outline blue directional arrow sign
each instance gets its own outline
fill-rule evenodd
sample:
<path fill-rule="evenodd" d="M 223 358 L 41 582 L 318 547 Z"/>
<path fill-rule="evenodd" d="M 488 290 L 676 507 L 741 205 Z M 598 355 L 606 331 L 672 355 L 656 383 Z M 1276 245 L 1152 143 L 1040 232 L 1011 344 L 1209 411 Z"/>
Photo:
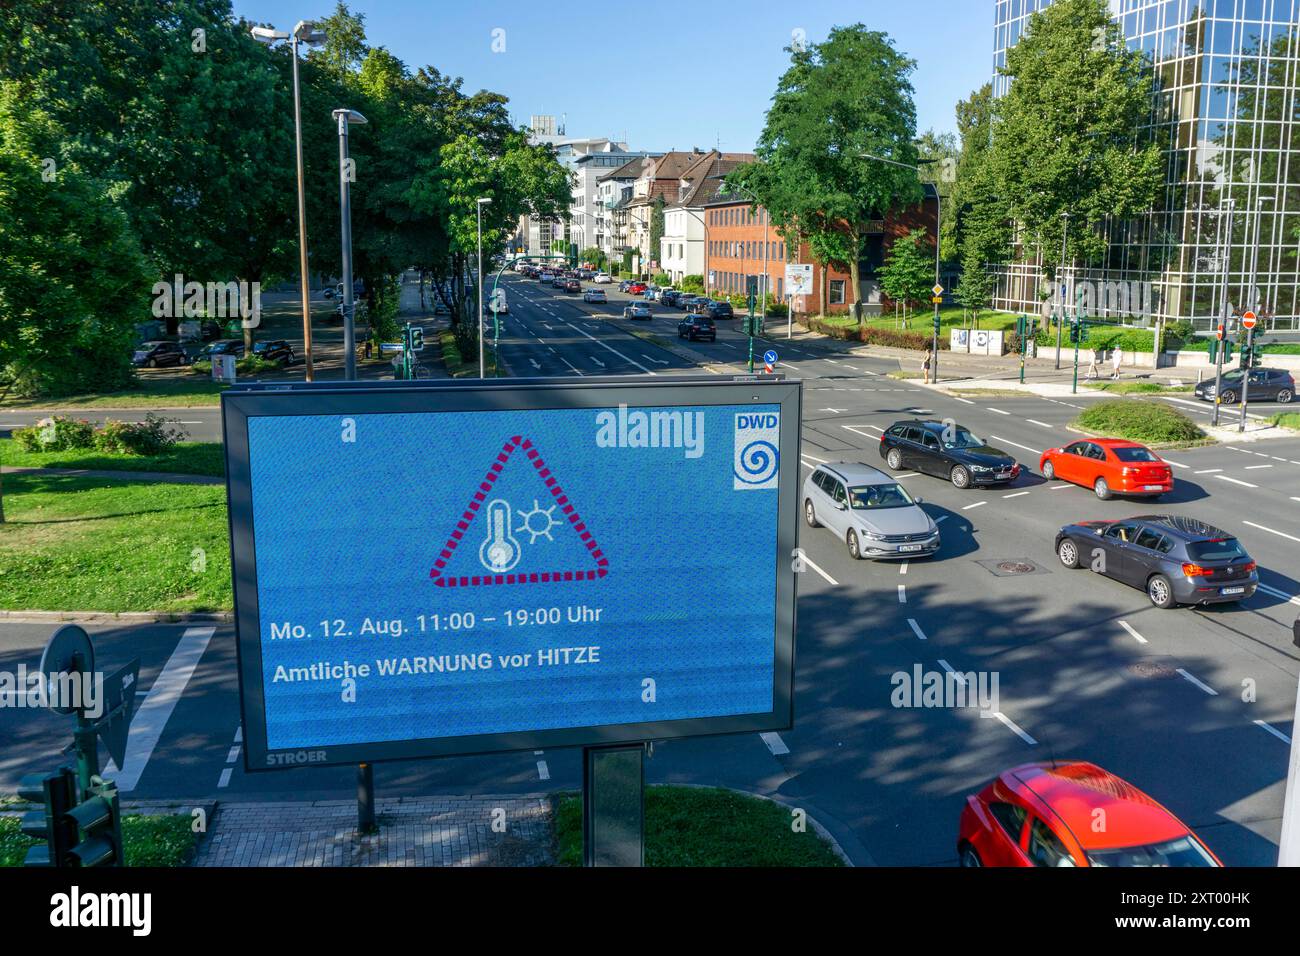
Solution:
<path fill-rule="evenodd" d="M 769 349 L 764 354 L 764 360 L 765 364 L 774 366 L 778 360 L 777 351 Z"/>

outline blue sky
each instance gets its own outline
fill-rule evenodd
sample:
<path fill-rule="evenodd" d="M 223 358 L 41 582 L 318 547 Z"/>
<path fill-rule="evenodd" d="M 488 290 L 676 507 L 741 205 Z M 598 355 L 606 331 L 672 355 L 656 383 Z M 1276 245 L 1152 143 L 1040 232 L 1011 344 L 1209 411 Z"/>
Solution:
<path fill-rule="evenodd" d="M 831 26 L 860 22 L 893 36 L 896 46 L 919 63 L 914 77 L 919 129 L 955 130 L 954 105 L 992 76 L 993 0 L 813 0 L 802 3 L 778 3 L 771 0 L 661 0 L 651 3 L 602 4 L 529 0 L 352 0 L 351 9 L 364 14 L 370 45 L 385 46 L 413 68 L 430 63 L 445 73 L 464 77 L 466 89 L 490 88 L 509 96 L 514 120 L 525 124 L 531 114 L 566 115 L 568 135 L 625 137 L 632 149 L 706 148 L 720 144 L 724 150 L 747 151 L 753 148 L 778 77 L 787 65 L 786 47 L 794 29 L 802 29 L 811 43 L 824 38 Z M 331 13 L 334 0 L 234 0 L 235 14 L 286 29 L 297 21 Z M 493 30 L 503 30 L 504 52 L 492 52 Z"/>

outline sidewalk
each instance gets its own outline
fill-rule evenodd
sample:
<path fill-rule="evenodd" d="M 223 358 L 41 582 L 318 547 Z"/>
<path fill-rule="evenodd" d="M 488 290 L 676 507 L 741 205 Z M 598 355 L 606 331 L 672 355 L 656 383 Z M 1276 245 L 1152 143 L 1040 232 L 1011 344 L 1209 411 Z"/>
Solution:
<path fill-rule="evenodd" d="M 224 803 L 219 806 L 196 856 L 194 866 L 224 867 L 241 866 L 543 866 L 554 865 L 552 814 L 546 795 L 379 799 L 375 802 L 379 833 L 361 837 L 357 832 L 357 809 L 355 801 L 322 801 L 311 803 Z"/>

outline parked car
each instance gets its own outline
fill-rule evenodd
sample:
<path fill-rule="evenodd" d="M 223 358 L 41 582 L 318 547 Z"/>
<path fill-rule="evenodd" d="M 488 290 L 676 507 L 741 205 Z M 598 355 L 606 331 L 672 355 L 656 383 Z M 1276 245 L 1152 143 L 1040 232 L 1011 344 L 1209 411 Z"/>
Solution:
<path fill-rule="evenodd" d="M 297 359 L 290 343 L 285 340 L 266 340 L 253 343 L 253 354 L 266 361 L 279 363 L 282 367 L 293 364 Z"/>
<path fill-rule="evenodd" d="M 628 319 L 636 320 L 643 319 L 652 319 L 652 311 L 644 303 L 634 302 L 625 306 L 623 312 L 623 318 Z"/>
<path fill-rule="evenodd" d="M 1056 760 L 1019 766 L 1004 772 L 978 793 L 968 797 L 960 815 L 957 850 L 962 867 L 1220 867 L 1221 862 L 1190 828 L 1152 798 L 1127 781 L 1089 762 Z M 1105 821 L 1103 828 L 1096 825 L 1098 818 Z"/>
<path fill-rule="evenodd" d="M 132 357 L 132 364 L 137 367 L 144 367 L 153 368 L 167 366 L 178 366 L 188 364 L 188 357 L 183 347 L 178 342 L 160 340 L 142 342 L 134 351 Z"/>
<path fill-rule="evenodd" d="M 1285 369 L 1253 368 L 1248 370 L 1246 381 L 1248 399 L 1252 402 L 1276 402 L 1282 404 L 1290 404 L 1296 396 L 1296 384 L 1291 373 Z M 1221 404 L 1235 404 L 1240 401 L 1243 389 L 1243 372 L 1239 368 L 1222 373 L 1222 392 L 1220 398 Z M 1216 391 L 1215 377 L 1211 377 L 1197 384 L 1194 391 L 1195 398 L 1214 402 Z"/>
<path fill-rule="evenodd" d="M 211 360 L 212 356 L 219 354 L 228 354 L 233 355 L 237 358 L 242 358 L 245 353 L 245 347 L 243 341 L 238 339 L 226 339 L 213 342 L 203 348 L 198 354 L 196 358 L 202 360 Z"/>
<path fill-rule="evenodd" d="M 950 480 L 956 488 L 965 489 L 975 485 L 988 485 L 1012 482 L 1020 475 L 1021 467 L 1011 455 L 988 444 L 964 426 L 951 422 L 914 420 L 895 423 L 882 434 L 879 448 L 881 456 L 892 470 L 912 470 Z"/>
<path fill-rule="evenodd" d="M 632 295 L 640 295 L 646 291 L 647 285 L 643 282 L 636 281 L 628 284 L 627 292 Z"/>
<path fill-rule="evenodd" d="M 566 292 L 571 293 L 577 293 L 582 291 L 581 281 L 576 278 L 565 279 L 563 287 Z"/>
<path fill-rule="evenodd" d="M 1179 516 L 1151 515 L 1124 519 L 1083 521 L 1064 526 L 1056 536 L 1055 549 L 1061 564 L 1070 569 L 1085 567 L 1145 591 L 1154 605 L 1165 610 L 1179 604 L 1197 605 L 1238 602 L 1254 595 L 1259 583 L 1256 563 L 1233 535 L 1196 519 Z"/>
<path fill-rule="evenodd" d="M 1061 448 L 1048 449 L 1040 458 L 1040 472 L 1048 481 L 1061 480 L 1091 488 L 1099 499 L 1107 500 L 1116 494 L 1143 496 L 1154 498 L 1172 491 L 1174 482 L 1171 466 L 1140 443 L 1119 439 L 1098 438 L 1073 442 Z"/>
<path fill-rule="evenodd" d="M 686 338 L 691 341 L 699 339 L 707 339 L 711 341 L 716 341 L 716 328 L 711 318 L 705 314 L 693 314 L 683 317 L 678 323 L 678 332 L 679 338 Z"/>
<path fill-rule="evenodd" d="M 810 528 L 825 527 L 844 543 L 853 559 L 913 558 L 933 555 L 940 547 L 940 534 L 937 525 L 900 483 L 878 469 L 861 463 L 822 464 L 808 476 L 803 485 L 803 506 L 805 521 Z"/>
<path fill-rule="evenodd" d="M 711 301 L 706 307 L 711 315 L 715 320 L 721 318 L 734 318 L 734 313 L 733 308 L 729 302 L 721 301 Z"/>
<path fill-rule="evenodd" d="M 679 299 L 683 294 L 680 290 L 668 289 L 662 292 L 658 300 L 666 306 L 676 306 Z"/>
<path fill-rule="evenodd" d="M 699 295 L 691 296 L 687 295 L 682 297 L 677 300 L 677 306 L 689 312 L 694 305 L 703 308 L 708 306 L 712 300 L 708 297 Z"/>
<path fill-rule="evenodd" d="M 589 288 L 583 292 L 583 300 L 587 303 L 597 303 L 602 304 L 607 303 L 608 299 L 605 290 L 601 289 Z"/>
<path fill-rule="evenodd" d="M 592 281 L 599 284 L 605 284 L 612 283 L 613 279 L 610 275 L 604 272 L 597 272 Z"/>

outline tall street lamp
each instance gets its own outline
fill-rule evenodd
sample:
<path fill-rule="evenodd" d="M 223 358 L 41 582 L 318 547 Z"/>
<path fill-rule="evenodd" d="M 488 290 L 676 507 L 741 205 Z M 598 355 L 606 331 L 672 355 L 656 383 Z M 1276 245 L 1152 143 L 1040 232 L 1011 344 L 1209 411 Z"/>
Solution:
<path fill-rule="evenodd" d="M 367 124 L 367 119 L 357 111 L 348 109 L 335 109 L 332 114 L 338 124 L 339 142 L 342 267 L 344 321 L 345 380 L 356 380 L 356 368 L 351 234 L 348 141 L 349 126 Z"/>
<path fill-rule="evenodd" d="M 300 42 L 313 46 L 324 44 L 327 35 L 308 21 L 300 21 L 290 34 L 265 27 L 252 27 L 251 34 L 257 41 L 270 45 L 280 40 L 289 39 L 291 47 L 294 108 L 298 220 L 300 254 L 301 304 L 303 323 L 305 371 L 306 382 L 314 379 L 314 368 L 309 298 L 309 272 L 305 214 L 304 166 L 303 156 L 298 46 Z"/>
<path fill-rule="evenodd" d="M 476 290 L 478 303 L 479 370 L 481 379 L 485 378 L 485 362 L 483 308 L 483 274 L 482 251 L 482 215 L 483 207 L 493 201 L 490 197 L 479 197 L 476 202 L 477 224 L 477 259 L 478 273 Z"/>
<path fill-rule="evenodd" d="M 938 384 L 938 344 L 940 321 L 940 295 L 935 293 L 932 345 L 931 376 L 930 383 Z M 942 197 L 937 183 L 935 183 L 936 203 L 936 236 L 935 273 L 936 289 L 941 285 L 941 237 Z M 938 160 L 927 161 L 919 165 L 912 165 L 865 153 L 861 153 L 860 157 L 912 170 L 920 177 L 921 165 L 927 165 Z M 855 300 L 859 291 L 855 290 Z"/>

